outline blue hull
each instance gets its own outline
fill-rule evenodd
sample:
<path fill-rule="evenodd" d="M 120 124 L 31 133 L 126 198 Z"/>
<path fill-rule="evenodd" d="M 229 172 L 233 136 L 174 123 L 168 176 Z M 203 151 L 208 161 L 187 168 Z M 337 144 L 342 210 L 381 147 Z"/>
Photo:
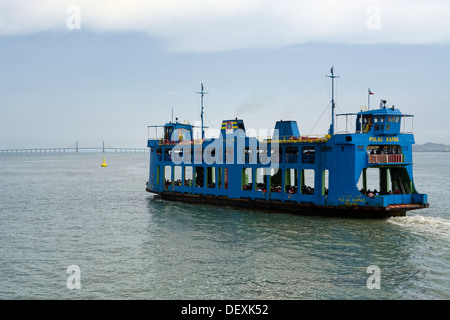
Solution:
<path fill-rule="evenodd" d="M 222 196 L 218 196 L 191 194 L 183 194 L 170 192 L 156 193 L 164 200 L 207 205 L 215 205 L 224 206 L 269 212 L 286 213 L 301 215 L 316 216 L 340 217 L 359 218 L 384 218 L 396 216 L 405 216 L 407 211 L 417 209 L 423 208 L 423 205 L 414 205 L 410 204 L 384 207 L 374 206 L 353 206 L 349 207 L 343 206 L 330 206 L 310 204 L 305 204 L 293 202 L 286 202 L 245 199 L 246 198 L 235 199 Z M 155 193 L 154 191 L 147 189 L 148 192 Z"/>

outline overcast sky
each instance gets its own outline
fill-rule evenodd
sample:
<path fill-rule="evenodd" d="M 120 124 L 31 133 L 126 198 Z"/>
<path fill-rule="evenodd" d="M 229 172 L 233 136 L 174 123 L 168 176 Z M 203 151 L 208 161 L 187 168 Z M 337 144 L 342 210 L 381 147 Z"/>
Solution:
<path fill-rule="evenodd" d="M 301 134 L 326 134 L 331 120 L 329 70 L 333 65 L 337 75 L 336 90 L 337 113 L 356 112 L 368 103 L 368 87 L 375 94 L 371 96 L 371 107 L 378 107 L 382 98 L 405 113 L 415 115 L 414 128 L 416 143 L 432 142 L 450 144 L 449 119 L 450 31 L 450 1 L 440 0 L 341 0 L 126 0 L 0 0 L 0 149 L 28 147 L 74 147 L 77 140 L 81 146 L 101 146 L 103 140 L 110 147 L 146 147 L 147 125 L 162 125 L 173 117 L 192 123 L 200 119 L 200 84 L 205 86 L 206 125 L 217 130 L 223 119 L 239 117 L 244 119 L 246 127 L 257 130 L 273 128 L 276 120 L 297 120 Z"/>

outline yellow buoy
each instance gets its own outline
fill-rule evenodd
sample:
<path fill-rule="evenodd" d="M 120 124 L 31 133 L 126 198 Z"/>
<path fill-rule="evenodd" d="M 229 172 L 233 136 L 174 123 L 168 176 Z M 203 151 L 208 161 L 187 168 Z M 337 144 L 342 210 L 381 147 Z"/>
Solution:
<path fill-rule="evenodd" d="M 103 161 L 101 165 L 101 167 L 107 167 L 107 165 L 105 161 L 105 159 L 103 156 Z"/>

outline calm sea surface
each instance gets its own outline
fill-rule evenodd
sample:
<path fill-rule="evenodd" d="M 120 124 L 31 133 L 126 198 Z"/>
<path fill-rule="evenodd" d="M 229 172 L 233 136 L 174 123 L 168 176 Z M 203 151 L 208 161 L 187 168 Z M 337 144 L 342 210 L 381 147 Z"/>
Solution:
<path fill-rule="evenodd" d="M 380 220 L 370 220 L 306 217 L 284 214 L 265 213 L 221 207 L 194 205 L 157 200 L 145 190 L 148 173 L 148 153 L 43 153 L 39 154 L 0 154 L 0 299 L 287 299 L 450 299 L 450 153 L 415 153 L 415 183 L 418 190 L 429 195 L 430 208 L 411 212 L 407 216 Z M 374 275 L 380 280 L 378 289 L 369 289 L 367 283 L 374 284 Z M 107 169 L 99 166 L 106 155 Z M 372 273 L 371 265 L 379 268 L 379 273 Z"/>

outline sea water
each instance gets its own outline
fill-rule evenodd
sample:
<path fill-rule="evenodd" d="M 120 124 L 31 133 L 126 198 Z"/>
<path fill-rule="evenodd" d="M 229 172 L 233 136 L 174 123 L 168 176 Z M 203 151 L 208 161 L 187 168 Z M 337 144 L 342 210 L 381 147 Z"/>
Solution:
<path fill-rule="evenodd" d="M 79 153 L 0 154 L 0 299 L 175 299 L 252 299 L 298 300 L 319 299 L 450 299 L 450 172 L 450 153 L 414 153 L 414 175 L 416 188 L 429 196 L 430 208 L 408 212 L 407 216 L 375 220 L 299 216 L 290 214 L 261 212 L 216 206 L 187 204 L 160 200 L 145 191 L 148 174 L 149 153 Z M 104 155 L 108 167 L 100 167 Z"/>

